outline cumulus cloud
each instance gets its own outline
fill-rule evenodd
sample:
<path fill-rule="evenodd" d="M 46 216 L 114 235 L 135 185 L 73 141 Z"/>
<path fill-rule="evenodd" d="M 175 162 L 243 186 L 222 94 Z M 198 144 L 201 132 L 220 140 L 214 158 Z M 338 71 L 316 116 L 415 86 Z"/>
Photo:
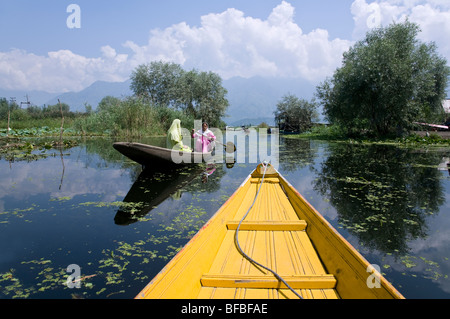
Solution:
<path fill-rule="evenodd" d="M 235 76 L 249 77 L 258 75 L 263 76 L 280 76 L 301 77 L 311 81 L 316 81 L 330 74 L 340 63 L 343 53 L 352 43 L 347 40 L 336 39 L 330 40 L 327 30 L 317 29 L 307 34 L 294 22 L 295 8 L 289 3 L 285 1 L 275 7 L 267 19 L 263 20 L 247 16 L 241 11 L 231 8 L 221 13 L 212 13 L 201 17 L 200 26 L 190 26 L 183 22 L 164 29 L 150 30 L 148 42 L 141 46 L 130 40 L 124 42 L 122 50 L 128 50 L 129 54 L 118 54 L 115 47 L 105 46 L 100 49 L 101 56 L 94 58 L 83 57 L 67 50 L 49 52 L 47 56 L 40 56 L 21 50 L 12 50 L 8 52 L 0 52 L 0 87 L 12 89 L 28 89 L 45 90 L 50 92 L 77 91 L 97 80 L 114 81 L 122 81 L 129 77 L 131 71 L 139 64 L 159 60 L 175 62 L 186 68 L 194 68 L 216 72 L 226 79 Z"/>
<path fill-rule="evenodd" d="M 225 78 L 236 76 L 249 77 L 257 75 L 264 76 L 293 76 L 315 81 L 327 75 L 339 65 L 343 52 L 350 46 L 350 41 L 338 39 L 330 40 L 327 30 L 318 29 L 304 35 L 301 28 L 294 21 L 295 10 L 291 4 L 284 1 L 275 8 L 266 20 L 263 20 L 245 16 L 243 12 L 235 9 L 229 9 L 222 13 L 216 14 L 209 14 L 201 17 L 201 27 L 191 27 L 183 23 L 178 24 L 163 30 L 153 30 L 146 46 L 139 46 L 132 42 L 125 44 L 134 51 L 135 58 L 141 62 L 150 59 L 165 58 L 188 67 L 193 67 L 210 70 L 218 73 Z"/>
<path fill-rule="evenodd" d="M 97 80 L 113 81 L 123 81 L 128 77 L 129 73 L 126 66 L 127 56 L 116 54 L 115 50 L 107 46 L 101 48 L 102 56 L 97 58 L 88 58 L 74 53 L 69 50 L 63 50 L 48 52 L 47 56 L 39 56 L 22 50 L 14 49 L 8 52 L 0 52 L 0 87 L 8 89 L 17 89 L 40 90 L 51 92 L 56 92 L 79 91 Z"/>
<path fill-rule="evenodd" d="M 450 2 L 446 0 L 380 0 L 369 2 L 365 0 L 355 0 L 350 8 L 353 15 L 355 23 L 355 27 L 353 35 L 354 39 L 361 39 L 370 28 L 381 26 L 386 26 L 391 23 L 396 22 L 403 22 L 407 18 L 412 22 L 416 23 L 420 26 L 421 30 L 419 37 L 422 41 L 429 42 L 435 42 L 439 48 L 439 52 L 450 62 L 450 45 L 448 39 L 450 32 Z"/>

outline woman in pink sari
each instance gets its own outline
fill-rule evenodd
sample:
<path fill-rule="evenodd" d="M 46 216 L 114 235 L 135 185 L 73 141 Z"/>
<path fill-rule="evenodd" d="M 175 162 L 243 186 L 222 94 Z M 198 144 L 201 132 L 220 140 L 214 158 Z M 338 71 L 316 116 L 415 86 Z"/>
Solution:
<path fill-rule="evenodd" d="M 197 131 L 196 133 L 194 129 L 192 129 L 192 138 L 197 138 L 195 145 L 195 151 L 200 152 L 205 152 L 203 153 L 211 152 L 215 145 L 214 141 L 216 138 L 214 134 L 208 128 L 208 124 L 205 122 L 203 122 L 202 127 L 202 129 Z"/>

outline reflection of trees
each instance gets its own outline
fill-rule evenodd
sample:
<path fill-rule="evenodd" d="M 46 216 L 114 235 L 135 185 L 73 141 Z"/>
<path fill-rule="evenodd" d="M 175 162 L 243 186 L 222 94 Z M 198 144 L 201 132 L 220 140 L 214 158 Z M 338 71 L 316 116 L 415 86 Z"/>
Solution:
<path fill-rule="evenodd" d="M 280 167 L 281 170 L 289 172 L 291 171 L 295 171 L 304 166 L 311 164 L 317 156 L 317 150 L 310 146 L 313 142 L 309 139 L 285 138 L 281 138 L 280 141 L 279 155 Z"/>
<path fill-rule="evenodd" d="M 437 212 L 444 201 L 443 189 L 439 179 L 439 171 L 430 164 L 438 165 L 440 158 L 439 154 L 413 153 L 407 150 L 384 146 L 367 146 L 339 145 L 332 149 L 328 159 L 323 162 L 321 171 L 315 185 L 315 189 L 328 196 L 331 203 L 337 210 L 340 222 L 369 248 L 396 254 L 403 254 L 407 252 L 407 242 L 413 239 L 425 237 L 427 233 L 426 216 Z"/>

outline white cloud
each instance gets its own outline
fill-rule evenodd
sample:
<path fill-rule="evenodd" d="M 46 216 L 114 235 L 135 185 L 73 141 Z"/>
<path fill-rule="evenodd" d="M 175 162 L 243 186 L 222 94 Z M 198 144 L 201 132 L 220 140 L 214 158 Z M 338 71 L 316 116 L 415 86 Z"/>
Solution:
<path fill-rule="evenodd" d="M 130 54 L 118 54 L 115 48 L 104 46 L 100 49 L 102 56 L 94 58 L 85 57 L 66 50 L 49 52 L 47 56 L 39 56 L 20 50 L 12 50 L 8 52 L 0 52 L 0 87 L 12 89 L 28 89 L 45 90 L 50 92 L 77 91 L 97 80 L 122 81 L 126 79 L 137 65 L 156 60 L 172 61 L 185 67 L 216 72 L 226 79 L 233 76 L 249 77 L 258 75 L 263 76 L 283 76 L 302 77 L 311 81 L 318 81 L 331 74 L 340 64 L 343 52 L 349 48 L 351 41 L 338 39 L 330 40 L 327 30 L 316 29 L 306 35 L 294 21 L 295 9 L 290 3 L 284 1 L 275 8 L 266 20 L 246 16 L 243 12 L 232 8 L 220 13 L 212 13 L 201 17 L 201 26 L 190 26 L 183 22 L 164 29 L 150 30 L 148 43 L 139 45 L 130 40 L 125 42 L 122 49 L 129 50 Z"/>
<path fill-rule="evenodd" d="M 48 52 L 47 56 L 39 56 L 22 50 L 14 49 L 8 52 L 0 52 L 0 87 L 9 89 L 42 90 L 52 92 L 79 91 L 97 80 L 114 81 L 124 81 L 129 75 L 126 65 L 127 55 L 117 55 L 114 49 L 105 46 L 101 50 L 103 54 L 102 57 L 94 58 L 89 58 L 75 54 L 68 50 L 63 50 Z"/>
<path fill-rule="evenodd" d="M 139 46 L 129 40 L 125 45 L 134 51 L 135 65 L 157 59 L 170 60 L 189 68 L 194 67 L 219 73 L 224 78 L 235 76 L 249 77 L 257 75 L 264 76 L 293 76 L 302 77 L 312 81 L 316 81 L 331 73 L 339 64 L 343 53 L 350 46 L 350 41 L 336 39 L 331 41 L 327 31 L 318 29 L 308 34 L 304 34 L 299 26 L 294 23 L 294 6 L 284 1 L 274 9 L 267 20 L 263 20 L 245 16 L 243 12 L 235 9 L 230 9 L 218 14 L 209 14 L 201 17 L 201 27 L 191 27 L 183 23 L 177 24 L 163 30 L 152 30 L 147 45 Z"/>
<path fill-rule="evenodd" d="M 416 23 L 420 26 L 421 30 L 419 37 L 422 41 L 429 42 L 434 41 L 437 45 L 440 53 L 450 62 L 450 44 L 448 40 L 450 35 L 450 1 L 446 0 L 380 0 L 369 2 L 366 0 L 355 0 L 350 8 L 353 15 L 355 23 L 355 27 L 353 36 L 355 40 L 361 39 L 370 28 L 382 25 L 386 26 L 393 22 L 403 22 L 407 18 L 412 22 Z"/>

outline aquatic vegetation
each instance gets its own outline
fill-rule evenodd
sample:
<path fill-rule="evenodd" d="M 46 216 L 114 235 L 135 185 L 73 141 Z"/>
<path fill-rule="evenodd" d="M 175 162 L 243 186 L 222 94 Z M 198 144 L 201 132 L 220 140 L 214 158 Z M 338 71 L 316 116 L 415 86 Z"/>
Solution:
<path fill-rule="evenodd" d="M 63 197 L 51 198 L 50 201 L 67 201 L 73 199 L 69 196 L 65 196 Z"/>
<path fill-rule="evenodd" d="M 10 211 L 0 211 L 0 224 L 5 223 L 10 223 L 9 218 L 12 216 L 23 219 L 27 222 L 31 222 L 30 220 L 26 218 L 28 213 L 35 211 L 38 207 L 38 205 L 37 204 L 33 204 L 29 207 L 20 209 L 18 208 L 14 209 Z"/>
<path fill-rule="evenodd" d="M 34 143 L 24 139 L 16 138 L 8 138 L 0 140 L 0 158 L 10 162 L 19 161 L 27 161 L 29 162 L 44 159 L 50 156 L 68 156 L 68 154 L 61 154 L 61 148 L 70 148 L 79 144 L 76 140 L 63 140 L 61 145 L 59 141 L 34 141 Z M 55 152 L 49 153 L 49 151 L 53 149 L 58 149 L 60 152 Z"/>
<path fill-rule="evenodd" d="M 442 173 L 436 168 L 442 159 L 439 153 L 414 152 L 407 149 L 383 145 L 351 145 L 337 144 L 332 149 L 326 161 L 322 163 L 321 170 L 316 180 L 314 188 L 326 197 L 339 214 L 338 222 L 340 226 L 356 236 L 367 248 L 397 255 L 402 255 L 408 252 L 408 244 L 411 240 L 427 237 L 427 227 L 426 218 L 436 213 L 445 200 L 443 189 L 438 177 Z"/>
<path fill-rule="evenodd" d="M 142 202 L 126 202 L 122 201 L 106 202 L 94 202 L 90 201 L 92 202 L 83 202 L 78 204 L 78 205 L 85 206 L 90 206 L 99 208 L 106 207 L 120 208 L 123 211 L 133 214 L 136 212 L 146 204 Z"/>
<path fill-rule="evenodd" d="M 395 142 L 396 142 L 403 145 L 411 147 L 424 146 L 446 146 L 444 145 L 450 146 L 450 139 L 445 139 L 436 134 L 432 133 L 428 136 L 422 136 L 415 134 L 410 135 L 405 137 L 396 139 Z"/>
<path fill-rule="evenodd" d="M 74 292 L 67 287 L 66 281 L 69 275 L 66 270 L 67 265 L 59 265 L 53 260 L 43 257 L 39 259 L 21 261 L 19 269 L 0 274 L 0 297 L 13 298 L 27 298 L 38 297 L 42 294 L 52 293 L 57 291 L 73 298 L 87 298 L 93 294 L 98 297 L 107 298 L 119 295 L 124 293 L 131 280 L 143 286 L 150 278 L 148 268 L 154 263 L 160 261 L 166 262 L 175 255 L 206 221 L 207 211 L 196 203 L 198 198 L 194 196 L 192 202 L 171 218 L 161 220 L 166 214 L 159 210 L 154 210 L 147 216 L 139 218 L 140 222 L 152 222 L 158 215 L 158 222 L 153 225 L 157 228 L 133 242 L 127 242 L 123 240 L 114 241 L 114 248 L 103 248 L 99 257 L 82 266 L 81 283 L 81 290 Z M 110 209 L 114 210 L 118 209 L 125 210 L 132 215 L 145 204 L 141 202 L 131 202 L 115 201 L 111 202 L 93 201 L 73 203 L 73 198 L 69 196 L 53 197 L 49 201 L 72 207 L 75 211 L 79 211 L 78 207 L 90 207 L 97 210 Z M 17 209 L 13 212 L 3 212 L 4 215 L 24 213 L 36 209 L 36 205 L 23 210 Z M 32 284 L 22 278 L 26 274 L 32 274 L 33 278 Z M 53 255 L 64 254 L 64 249 L 59 249 Z"/>
<path fill-rule="evenodd" d="M 55 270 L 55 268 L 50 266 L 52 262 L 49 260 L 42 258 L 38 260 L 25 261 L 20 264 L 30 264 L 28 272 L 33 272 L 35 277 L 34 278 L 35 286 L 25 287 L 21 279 L 19 278 L 17 269 L 10 269 L 10 271 L 6 273 L 0 274 L 0 289 L 2 290 L 2 294 L 11 298 L 27 298 L 35 294 L 41 293 L 50 290 L 60 288 L 65 284 L 67 277 L 67 273 L 65 273 L 65 269 Z"/>
<path fill-rule="evenodd" d="M 405 255 L 400 258 L 401 263 L 407 270 L 402 275 L 409 275 L 412 277 L 418 277 L 417 273 L 414 273 L 415 269 L 421 269 L 416 272 L 421 273 L 420 277 L 431 280 L 436 281 L 445 279 L 449 279 L 447 274 L 443 274 L 439 263 L 435 261 L 433 261 L 421 256 Z M 443 262 L 447 262 L 449 258 L 443 258 Z"/>
<path fill-rule="evenodd" d="M 60 132 L 60 128 L 51 128 L 47 126 L 40 127 L 36 127 L 21 129 L 11 129 L 8 133 L 6 129 L 0 129 L 0 137 L 7 137 L 5 136 L 14 137 L 29 137 L 52 136 L 59 136 Z M 79 133 L 72 128 L 64 128 L 64 135 L 76 135 Z"/>

